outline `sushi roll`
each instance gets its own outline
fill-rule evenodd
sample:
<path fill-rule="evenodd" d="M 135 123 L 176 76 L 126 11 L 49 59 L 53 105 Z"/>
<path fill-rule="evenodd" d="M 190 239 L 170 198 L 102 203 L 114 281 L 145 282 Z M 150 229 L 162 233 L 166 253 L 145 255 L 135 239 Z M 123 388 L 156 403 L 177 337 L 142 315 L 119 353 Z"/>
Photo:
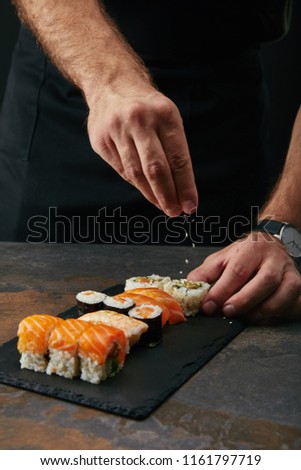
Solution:
<path fill-rule="evenodd" d="M 151 287 L 145 288 L 137 288 L 126 292 L 127 295 L 131 295 L 136 294 L 143 295 L 163 304 L 169 310 L 168 324 L 173 325 L 186 321 L 186 318 L 184 314 L 183 309 L 181 305 L 177 299 L 173 298 L 173 296 L 163 290 L 159 288 Z"/>
<path fill-rule="evenodd" d="M 45 372 L 48 362 L 48 340 L 51 333 L 55 327 L 64 321 L 63 319 L 45 314 L 41 314 L 39 315 L 34 315 L 26 317 L 20 322 L 17 333 L 18 337 L 18 341 L 17 346 L 18 350 L 21 354 L 20 363 L 22 369 L 24 368 L 36 371 L 37 372 Z"/>
<path fill-rule="evenodd" d="M 106 297 L 103 302 L 103 305 L 104 309 L 113 311 L 127 315 L 130 309 L 134 308 L 135 307 L 135 303 L 132 299 L 128 297 L 118 298 L 107 296 Z"/>
<path fill-rule="evenodd" d="M 134 308 L 129 311 L 129 316 L 136 319 L 144 322 L 148 325 L 148 329 L 142 336 L 140 340 L 140 344 L 145 345 L 149 347 L 153 347 L 159 344 L 162 340 L 162 319 L 161 321 L 162 314 L 162 310 L 160 307 L 149 304 L 143 304 Z"/>
<path fill-rule="evenodd" d="M 80 315 L 91 312 L 96 311 L 101 309 L 103 305 L 103 300 L 104 300 L 106 296 L 104 293 L 89 290 L 87 291 L 82 291 L 77 294 L 76 297 L 78 311 Z"/>
<path fill-rule="evenodd" d="M 121 370 L 125 362 L 126 346 L 126 339 L 124 333 L 120 329 L 104 324 L 92 325 L 84 331 L 79 340 L 78 354 L 80 359 L 81 367 L 81 379 L 90 383 L 97 384 L 109 377 L 113 376 Z"/>
<path fill-rule="evenodd" d="M 162 311 L 161 322 L 162 320 L 162 328 L 169 320 L 170 316 L 170 312 L 166 305 L 160 301 L 156 299 L 152 298 L 148 296 L 136 293 L 133 291 L 127 291 L 116 295 L 115 298 L 123 298 L 127 297 L 131 298 L 134 302 L 135 306 L 139 306 L 145 303 L 147 303 L 160 307 Z"/>
<path fill-rule="evenodd" d="M 185 316 L 193 316 L 200 312 L 202 303 L 211 286 L 205 282 L 193 282 L 186 279 L 181 279 L 179 280 L 173 280 L 165 284 L 164 289 L 166 292 L 170 294 L 173 298 L 179 302 L 183 309 Z"/>
<path fill-rule="evenodd" d="M 55 374 L 70 379 L 78 376 L 80 371 L 79 366 L 79 362 L 77 353 L 78 351 L 78 343 L 82 333 L 90 326 L 87 323 L 78 319 L 67 319 L 52 330 L 48 343 L 49 355 L 49 362 L 46 371 L 48 375 Z"/>
<path fill-rule="evenodd" d="M 165 277 L 157 275 L 158 274 L 153 274 L 149 276 L 139 276 L 130 278 L 126 280 L 125 285 L 125 291 L 130 290 L 141 287 L 156 287 L 164 289 L 163 288 L 163 287 L 165 283 L 171 281 L 170 277 L 166 276 Z"/>
<path fill-rule="evenodd" d="M 84 315 L 80 317 L 81 320 L 95 324 L 101 323 L 121 329 L 124 333 L 126 338 L 126 352 L 129 353 L 130 352 L 130 348 L 140 340 L 141 335 L 147 331 L 148 327 L 144 322 L 129 317 L 123 314 L 120 314 L 113 311 L 105 310 L 101 310 L 97 312 L 92 312 Z"/>

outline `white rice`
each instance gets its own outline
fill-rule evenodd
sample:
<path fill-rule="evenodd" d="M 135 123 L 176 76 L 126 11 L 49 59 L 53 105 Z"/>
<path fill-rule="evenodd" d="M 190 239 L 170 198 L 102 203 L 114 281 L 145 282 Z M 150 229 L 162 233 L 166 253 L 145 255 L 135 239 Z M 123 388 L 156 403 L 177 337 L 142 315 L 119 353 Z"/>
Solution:
<path fill-rule="evenodd" d="M 76 296 L 76 300 L 83 303 L 88 304 L 92 304 L 90 305 L 96 304 L 101 302 L 106 298 L 106 294 L 100 292 L 92 291 L 80 291 Z"/>
<path fill-rule="evenodd" d="M 167 276 L 164 277 L 156 274 L 153 274 L 149 276 L 138 276 L 127 279 L 125 283 L 125 287 L 124 289 L 125 291 L 137 288 L 154 287 L 160 288 L 163 289 L 164 285 L 171 280 L 171 278 Z"/>
<path fill-rule="evenodd" d="M 94 360 L 89 357 L 81 356 L 81 374 L 80 378 L 85 381 L 89 382 L 93 384 L 98 384 L 105 379 L 114 375 L 123 367 L 123 364 L 119 364 L 118 369 L 112 372 L 112 365 L 113 359 L 108 357 L 104 364 L 99 364 L 98 361 Z"/>
<path fill-rule="evenodd" d="M 162 314 L 162 310 L 159 306 L 155 306 L 150 304 L 144 303 L 139 306 L 134 308 L 129 311 L 128 316 L 133 317 L 141 320 L 157 318 L 156 317 Z M 149 308 L 153 311 L 146 316 L 145 316 L 139 313 L 143 308 Z"/>
<path fill-rule="evenodd" d="M 54 349 L 50 349 L 50 359 L 46 371 L 47 375 L 55 374 L 66 378 L 71 379 L 79 375 L 79 360 L 76 352 L 73 354 L 68 351 L 65 351 L 52 348 Z"/>
<path fill-rule="evenodd" d="M 200 312 L 202 303 L 206 295 L 210 288 L 210 284 L 203 282 L 192 282 L 185 279 L 175 279 L 170 281 L 164 285 L 164 290 L 171 295 L 174 299 L 178 301 L 183 309 L 185 316 L 193 316 Z"/>
<path fill-rule="evenodd" d="M 122 301 L 112 298 L 114 297 L 107 296 L 104 301 L 104 305 L 107 307 L 118 308 L 122 308 L 126 309 L 131 308 L 134 304 L 133 300 L 129 298 L 123 297 L 124 301 Z"/>
<path fill-rule="evenodd" d="M 21 355 L 20 361 L 20 365 L 22 369 L 27 369 L 32 370 L 36 372 L 45 372 L 47 365 L 48 362 L 44 354 L 38 354 L 30 352 L 23 352 Z"/>

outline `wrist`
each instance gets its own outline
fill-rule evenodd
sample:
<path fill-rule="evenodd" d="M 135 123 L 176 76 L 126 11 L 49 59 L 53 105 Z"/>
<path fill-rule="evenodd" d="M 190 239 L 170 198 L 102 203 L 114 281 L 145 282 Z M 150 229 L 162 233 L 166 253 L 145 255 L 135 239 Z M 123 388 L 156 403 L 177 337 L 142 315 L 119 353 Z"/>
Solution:
<path fill-rule="evenodd" d="M 110 102 L 114 96 L 115 97 L 126 98 L 132 96 L 144 96 L 158 91 L 152 83 L 151 79 L 147 72 L 135 71 L 132 70 L 131 75 L 127 72 L 129 65 L 123 69 L 119 66 L 108 76 L 106 78 L 102 77 L 101 71 L 100 71 L 85 79 L 80 87 L 83 93 L 89 109 L 93 108 L 97 102 Z"/>

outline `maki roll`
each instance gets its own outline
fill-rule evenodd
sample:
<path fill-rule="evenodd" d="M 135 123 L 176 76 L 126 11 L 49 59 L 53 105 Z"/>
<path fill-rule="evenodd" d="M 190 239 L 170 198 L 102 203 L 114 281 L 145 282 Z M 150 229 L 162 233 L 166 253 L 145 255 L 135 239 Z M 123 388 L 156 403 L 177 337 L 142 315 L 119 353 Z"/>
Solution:
<path fill-rule="evenodd" d="M 95 324 L 102 323 L 120 329 L 124 332 L 126 339 L 126 352 L 129 353 L 131 347 L 139 341 L 142 334 L 147 331 L 148 327 L 146 324 L 141 321 L 129 317 L 123 314 L 120 314 L 116 312 L 107 310 L 100 310 L 100 311 L 88 313 L 80 317 L 81 320 Z"/>
<path fill-rule="evenodd" d="M 17 346 L 18 350 L 21 354 L 20 363 L 21 367 L 39 372 L 45 372 L 48 362 L 48 339 L 53 329 L 58 325 L 64 321 L 63 319 L 45 314 L 41 314 L 39 315 L 34 315 L 26 317 L 20 322 L 17 333 L 18 337 L 18 341 Z"/>
<path fill-rule="evenodd" d="M 205 282 L 199 282 L 189 281 L 186 279 L 181 279 L 179 280 L 173 280 L 165 284 L 164 289 L 166 292 L 170 294 L 173 298 L 179 302 L 183 309 L 185 316 L 193 316 L 200 312 L 202 303 L 205 297 L 211 286 Z"/>
<path fill-rule="evenodd" d="M 163 288 L 164 284 L 169 281 L 171 280 L 171 278 L 167 276 L 164 277 L 156 274 L 151 274 L 153 275 L 147 276 L 133 277 L 126 280 L 125 285 L 125 291 L 130 290 L 137 288 L 148 287 L 156 287 L 164 289 Z"/>
<path fill-rule="evenodd" d="M 132 299 L 128 297 L 118 298 L 107 296 L 106 297 L 103 302 L 103 305 L 104 309 L 113 311 L 127 315 L 130 309 L 134 308 L 135 307 L 135 303 Z"/>
<path fill-rule="evenodd" d="M 160 301 L 158 300 L 145 295 L 135 293 L 134 291 L 127 291 L 116 295 L 115 298 L 119 298 L 118 299 L 126 297 L 127 298 L 131 298 L 134 302 L 136 307 L 146 303 L 160 307 L 162 311 L 162 317 L 161 315 L 162 323 L 162 328 L 169 320 L 170 316 L 170 312 L 166 305 Z"/>
<path fill-rule="evenodd" d="M 82 334 L 89 326 L 86 322 L 76 319 L 67 319 L 54 328 L 49 338 L 48 344 L 49 352 L 49 357 L 50 359 L 46 371 L 48 375 L 55 374 L 70 379 L 79 375 L 79 362 L 77 353 L 79 340 Z"/>
<path fill-rule="evenodd" d="M 153 287 L 149 287 L 145 288 L 137 288 L 126 292 L 127 295 L 131 295 L 136 294 L 143 295 L 152 299 L 157 302 L 159 302 L 165 306 L 169 310 L 168 324 L 173 325 L 186 321 L 186 318 L 184 314 L 183 309 L 179 301 L 167 292 L 161 289 Z"/>
<path fill-rule="evenodd" d="M 103 300 L 104 300 L 106 296 L 104 293 L 89 290 L 87 291 L 82 291 L 77 294 L 76 297 L 78 311 L 80 315 L 91 312 L 96 311 L 101 309 L 103 305 Z"/>
<path fill-rule="evenodd" d="M 126 346 L 126 339 L 124 333 L 120 329 L 104 324 L 91 325 L 84 331 L 79 340 L 78 354 L 81 362 L 81 379 L 90 383 L 97 384 L 109 377 L 113 376 L 121 370 L 125 362 Z"/>
<path fill-rule="evenodd" d="M 149 304 L 142 304 L 134 308 L 129 311 L 129 316 L 138 320 L 145 322 L 148 326 L 148 330 L 142 335 L 140 340 L 140 344 L 145 345 L 149 347 L 153 347 L 159 344 L 162 340 L 162 310 L 160 307 Z"/>

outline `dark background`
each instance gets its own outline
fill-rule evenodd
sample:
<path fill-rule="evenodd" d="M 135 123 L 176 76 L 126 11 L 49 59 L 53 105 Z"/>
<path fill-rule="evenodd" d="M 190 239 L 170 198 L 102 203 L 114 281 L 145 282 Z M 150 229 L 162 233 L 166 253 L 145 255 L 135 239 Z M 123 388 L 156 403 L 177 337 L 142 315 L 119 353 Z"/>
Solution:
<path fill-rule="evenodd" d="M 301 4 L 300 0 L 294 0 L 293 9 L 293 17 L 290 31 L 286 37 L 281 40 L 263 47 L 263 62 L 266 73 L 266 80 L 270 94 L 271 104 L 271 143 L 272 157 L 274 161 L 272 172 L 275 178 L 280 170 L 286 154 L 293 122 L 298 108 L 301 103 Z M 0 107 L 2 102 L 12 52 L 18 32 L 19 21 L 9 0 L 1 0 L 0 21 Z"/>

